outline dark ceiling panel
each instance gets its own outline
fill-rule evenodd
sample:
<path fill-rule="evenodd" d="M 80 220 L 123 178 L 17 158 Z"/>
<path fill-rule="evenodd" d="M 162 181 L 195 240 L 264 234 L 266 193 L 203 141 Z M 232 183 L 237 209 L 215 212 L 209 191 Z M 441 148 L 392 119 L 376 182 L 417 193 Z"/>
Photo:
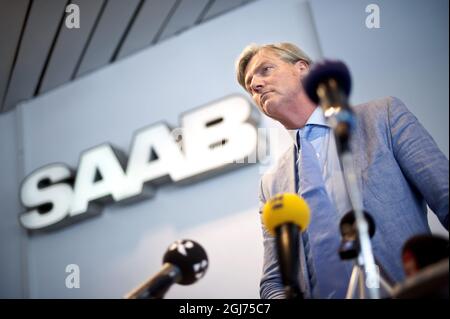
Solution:
<path fill-rule="evenodd" d="M 239 6 L 255 0 L 0 0 L 0 113 L 11 109 L 21 101 L 28 99 L 66 83 L 81 75 L 110 64 L 119 59 L 139 50 L 155 44 L 160 40 L 166 39 L 198 24 Z M 81 29 L 69 29 L 65 27 L 65 7 L 72 2 L 79 5 Z"/>
<path fill-rule="evenodd" d="M 202 19 L 202 22 L 217 16 L 223 13 L 239 6 L 246 2 L 245 0 L 215 0 Z"/>
<path fill-rule="evenodd" d="M 60 24 L 64 16 L 65 11 L 66 1 L 56 0 L 33 0 L 29 15 L 20 46 L 15 65 L 13 67 L 12 75 L 4 100 L 3 110 L 7 110 L 13 107 L 20 101 L 33 97 L 37 85 L 41 76 L 41 73 L 47 60 L 47 56 L 50 51 Z"/>
<path fill-rule="evenodd" d="M 117 58 L 119 59 L 148 46 L 151 45 L 153 40 L 156 36 L 167 17 L 170 13 L 176 2 L 176 0 L 146 0 L 137 17 L 129 33 L 118 54 Z"/>
<path fill-rule="evenodd" d="M 177 7 L 173 15 L 168 22 L 166 26 L 160 35 L 156 40 L 159 41 L 163 40 L 195 25 L 207 9 L 212 3 L 212 0 L 182 0 Z"/>
<path fill-rule="evenodd" d="M 56 43 L 45 72 L 42 83 L 40 84 L 39 93 L 45 92 L 71 80 L 79 59 L 82 54 L 85 45 L 87 45 L 87 41 L 105 0 L 72 0 L 71 3 L 78 5 L 80 10 L 80 28 L 75 28 L 69 29 L 63 23 Z"/>
<path fill-rule="evenodd" d="M 110 62 L 117 48 L 120 44 L 124 35 L 128 30 L 131 21 L 136 13 L 136 9 L 139 9 L 140 0 L 108 0 L 105 8 L 83 57 L 80 65 L 76 73 L 76 77 L 106 65 Z"/>
<path fill-rule="evenodd" d="M 29 0 L 19 0 L 15 1 L 5 0 L 0 0 L 0 41 L 1 45 L 0 54 L 0 112 L 1 110 L 4 96 L 14 63 L 15 58 L 22 32 L 24 29 L 24 25 L 29 4 Z"/>

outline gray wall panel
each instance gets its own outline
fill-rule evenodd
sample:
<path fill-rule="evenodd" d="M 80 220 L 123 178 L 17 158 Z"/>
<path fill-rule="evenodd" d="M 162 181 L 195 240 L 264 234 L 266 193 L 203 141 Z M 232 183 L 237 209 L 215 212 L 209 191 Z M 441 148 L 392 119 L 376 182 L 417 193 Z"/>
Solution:
<path fill-rule="evenodd" d="M 18 215 L 22 210 L 19 203 L 19 182 L 23 176 L 23 168 L 21 154 L 21 142 L 20 137 L 21 127 L 17 127 L 20 118 L 14 110 L 0 115 L 0 220 L 0 298 L 24 298 L 28 297 L 28 262 L 27 258 L 28 252 L 26 245 L 28 239 L 25 232 L 19 224 Z"/>

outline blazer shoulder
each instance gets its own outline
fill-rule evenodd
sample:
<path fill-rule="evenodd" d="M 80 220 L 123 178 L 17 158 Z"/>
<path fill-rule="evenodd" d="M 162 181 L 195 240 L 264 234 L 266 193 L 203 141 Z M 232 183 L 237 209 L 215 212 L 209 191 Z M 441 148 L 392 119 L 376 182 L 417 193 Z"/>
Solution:
<path fill-rule="evenodd" d="M 352 106 L 352 108 L 358 120 L 366 125 L 370 125 L 380 121 L 387 123 L 392 115 L 391 113 L 395 110 L 402 111 L 407 109 L 403 101 L 398 98 L 394 96 L 388 96 L 384 97 L 360 104 Z"/>
<path fill-rule="evenodd" d="M 405 106 L 404 102 L 399 98 L 394 96 L 385 96 L 387 97 L 383 97 L 363 103 L 357 105 L 353 105 L 352 108 L 357 114 L 362 113 L 369 113 L 386 112 L 389 107 L 394 106 L 400 105 Z"/>
<path fill-rule="evenodd" d="M 361 114 L 365 114 L 370 113 L 368 114 L 381 113 L 386 112 L 389 106 L 398 101 L 401 101 L 397 98 L 392 96 L 386 96 L 388 97 L 384 97 L 373 100 L 352 106 L 352 108 L 356 114 L 360 115 Z"/>

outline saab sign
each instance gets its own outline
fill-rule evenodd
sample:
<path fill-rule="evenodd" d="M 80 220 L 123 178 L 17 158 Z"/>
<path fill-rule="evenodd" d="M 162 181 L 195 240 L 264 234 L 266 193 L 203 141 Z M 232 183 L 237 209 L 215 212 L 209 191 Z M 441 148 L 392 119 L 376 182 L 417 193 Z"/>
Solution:
<path fill-rule="evenodd" d="M 256 127 L 257 119 L 254 109 L 244 97 L 232 96 L 181 115 L 181 128 L 172 130 L 164 123 L 154 124 L 137 131 L 133 137 L 130 153 L 128 158 L 116 148 L 109 144 L 101 144 L 83 152 L 80 157 L 76 174 L 70 167 L 63 163 L 53 163 L 37 169 L 24 179 L 20 191 L 21 204 L 28 210 L 20 215 L 20 222 L 26 229 L 35 230 L 58 226 L 98 213 L 105 201 L 118 202 L 153 197 L 156 185 L 166 182 L 183 183 L 247 163 L 256 162 L 257 142 L 258 135 Z"/>

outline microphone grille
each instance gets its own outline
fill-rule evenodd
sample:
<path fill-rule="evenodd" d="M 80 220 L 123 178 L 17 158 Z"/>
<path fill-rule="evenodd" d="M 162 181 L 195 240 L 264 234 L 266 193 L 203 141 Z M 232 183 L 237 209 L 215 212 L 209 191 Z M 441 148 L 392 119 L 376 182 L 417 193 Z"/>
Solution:
<path fill-rule="evenodd" d="M 350 73 L 346 65 L 342 61 L 336 60 L 324 60 L 315 63 L 312 67 L 309 73 L 303 80 L 303 85 L 306 92 L 308 96 L 314 103 L 319 104 L 319 98 L 317 94 L 317 89 L 320 84 L 332 78 L 336 81 L 340 89 L 348 96 L 349 96 L 351 89 L 351 78 Z"/>
<path fill-rule="evenodd" d="M 357 230 L 355 221 L 357 220 L 353 211 L 349 211 L 349 212 L 345 214 L 342 218 L 340 222 L 339 228 L 342 236 L 348 236 L 352 237 L 357 235 Z M 368 212 L 364 211 L 364 216 L 366 221 L 368 225 L 368 229 L 370 238 L 374 236 L 376 229 L 375 222 L 373 218 Z"/>
<path fill-rule="evenodd" d="M 265 203 L 262 214 L 263 222 L 269 232 L 273 235 L 275 235 L 275 229 L 279 226 L 285 223 L 295 223 L 303 231 L 308 227 L 310 220 L 310 213 L 309 206 L 303 198 L 293 193 L 283 193 L 275 196 Z"/>
<path fill-rule="evenodd" d="M 202 246 L 193 240 L 186 239 L 176 241 L 169 246 L 163 257 L 163 263 L 169 263 L 175 265 L 180 269 L 182 278 L 178 283 L 182 285 L 189 285 L 195 282 L 204 276 L 209 264 L 208 258 L 206 252 Z"/>

